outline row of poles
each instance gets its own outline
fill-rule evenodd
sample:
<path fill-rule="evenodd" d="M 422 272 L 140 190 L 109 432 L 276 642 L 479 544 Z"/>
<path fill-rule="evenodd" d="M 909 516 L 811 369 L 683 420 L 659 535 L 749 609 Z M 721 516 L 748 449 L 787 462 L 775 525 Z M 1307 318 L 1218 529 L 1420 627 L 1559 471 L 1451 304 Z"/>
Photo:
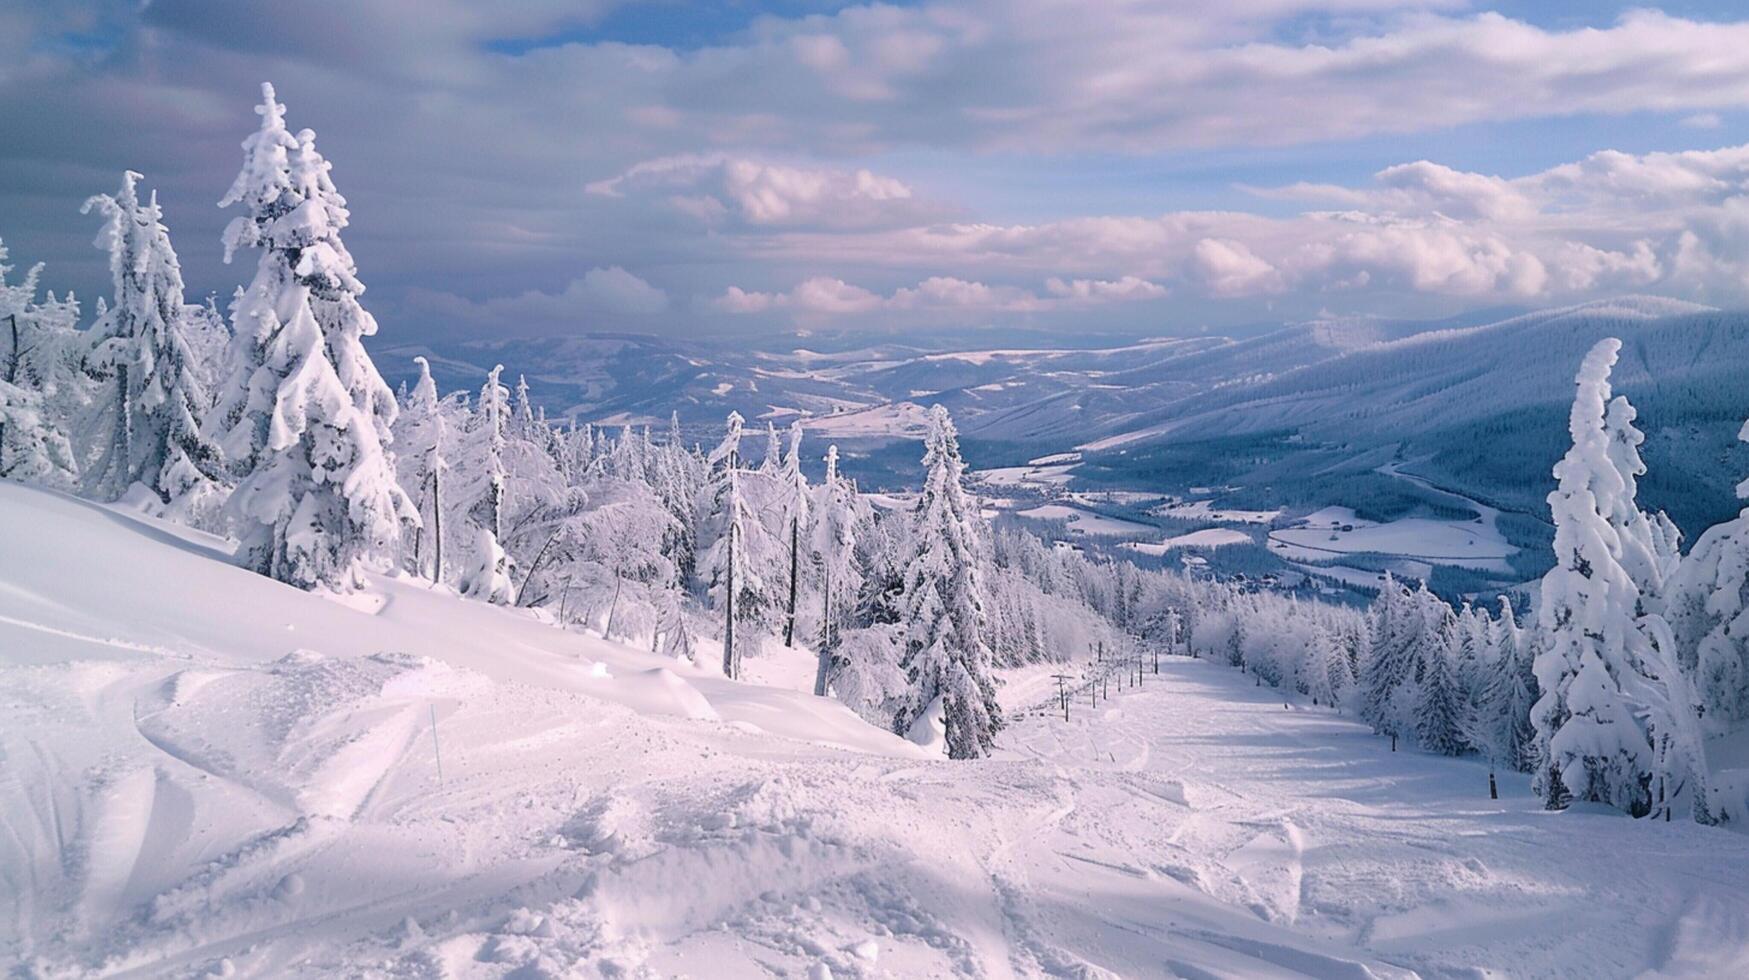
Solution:
<path fill-rule="evenodd" d="M 1131 687 L 1140 687 L 1147 670 L 1150 653 L 1138 650 L 1126 655 L 1107 657 L 1103 640 L 1096 647 L 1095 665 L 1099 673 L 1088 678 L 1083 688 L 1072 690 L 1069 685 L 1077 677 L 1067 674 L 1055 674 L 1051 675 L 1059 684 L 1058 701 L 1065 721 L 1069 720 L 1071 699 L 1085 691 L 1093 708 L 1101 698 L 1110 699 L 1110 680 L 1114 674 L 1118 675 L 1120 693 L 1126 684 Z M 1152 674 L 1159 675 L 1160 653 L 1158 648 L 1151 650 Z"/>

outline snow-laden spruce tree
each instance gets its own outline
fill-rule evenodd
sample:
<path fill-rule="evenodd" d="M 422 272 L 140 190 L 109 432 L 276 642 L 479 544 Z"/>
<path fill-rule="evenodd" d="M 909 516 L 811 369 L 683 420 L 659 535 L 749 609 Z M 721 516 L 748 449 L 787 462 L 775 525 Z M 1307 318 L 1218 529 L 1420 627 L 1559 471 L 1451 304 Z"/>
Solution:
<path fill-rule="evenodd" d="M 142 205 L 136 186 L 142 175 L 127 170 L 116 195 L 96 195 L 85 202 L 83 212 L 98 210 L 107 219 L 95 243 L 108 252 L 114 289 L 114 301 L 90 331 L 92 347 L 86 357 L 86 370 L 102 382 L 102 434 L 93 464 L 85 472 L 87 491 L 103 499 L 117 499 L 137 482 L 173 512 L 195 520 L 211 514 L 223 499 L 223 462 L 217 448 L 200 433 L 200 420 L 211 402 L 196 373 L 196 359 L 186 335 L 183 279 L 155 193 Z"/>
<path fill-rule="evenodd" d="M 1715 737 L 1736 729 L 1749 719 L 1749 504 L 1735 518 L 1710 527 L 1702 534 L 1672 580 L 1667 593 L 1666 615 L 1675 636 L 1680 663 L 1692 675 L 1706 730 Z M 1736 486 L 1738 498 L 1749 502 L 1749 478 Z M 1749 443 L 1749 421 L 1739 431 L 1739 439 Z"/>
<path fill-rule="evenodd" d="M 1462 731 L 1468 714 L 1463 688 L 1458 676 L 1455 650 L 1457 622 L 1449 606 L 1429 593 L 1419 594 L 1426 610 L 1422 618 L 1424 629 L 1418 653 L 1420 659 L 1413 720 L 1417 743 L 1424 751 L 1451 756 L 1462 754 L 1469 747 Z M 1437 608 L 1428 608 L 1430 598 Z"/>
<path fill-rule="evenodd" d="M 1560 485 L 1549 496 L 1555 527 L 1556 565 L 1542 579 L 1539 621 L 1543 641 L 1534 665 L 1541 695 L 1531 715 L 1538 734 L 1536 788 L 1552 809 L 1571 799 L 1601 802 L 1639 815 L 1649 811 L 1653 748 L 1623 684 L 1636 682 L 1650 647 L 1638 623 L 1641 591 L 1622 563 L 1622 535 L 1611 518 L 1635 506 L 1621 497 L 1629 491 L 1605 418 L 1610 396 L 1609 377 L 1621 343 L 1610 337 L 1598 343 L 1587 355 L 1577 375 L 1577 392 L 1569 423 L 1574 446 L 1553 470 Z"/>
<path fill-rule="evenodd" d="M 755 652 L 770 603 L 765 582 L 756 570 L 764 563 L 758 557 L 759 549 L 769 550 L 762 525 L 750 510 L 743 493 L 740 451 L 744 420 L 738 413 L 732 411 L 726 421 L 725 436 L 707 460 L 713 468 L 710 524 L 716 536 L 703 561 L 709 577 L 708 589 L 714 608 L 723 618 L 723 670 L 726 677 L 740 678 L 741 664 L 750 648 Z"/>
<path fill-rule="evenodd" d="M 858 529 L 869 518 L 853 484 L 838 472 L 838 450 L 835 444 L 828 447 L 824 479 L 817 491 L 818 499 L 812 546 L 814 558 L 820 568 L 821 618 L 815 695 L 825 696 L 830 686 L 839 634 L 854 611 L 864 581 L 857 557 Z"/>
<path fill-rule="evenodd" d="M 359 586 L 364 567 L 390 565 L 402 523 L 419 519 L 399 485 L 372 418 L 359 409 L 337 372 L 312 304 L 312 282 L 332 274 L 332 251 L 318 247 L 332 231 L 331 215 L 310 195 L 307 168 L 294 179 L 292 156 L 300 147 L 283 126 L 284 106 L 275 101 L 272 86 L 264 84 L 260 129 L 244 141 L 244 165 L 221 206 L 239 205 L 247 212 L 232 221 L 224 235 L 227 262 L 241 247 L 261 250 L 255 276 L 231 307 L 234 333 L 230 379 L 208 427 L 240 479 L 226 506 L 240 534 L 239 564 L 301 588 Z"/>
<path fill-rule="evenodd" d="M 1417 643 L 1422 625 L 1420 611 L 1413 596 L 1388 571 L 1377 597 L 1369 610 L 1371 642 L 1357 678 L 1359 697 L 1357 707 L 1360 717 L 1382 735 L 1402 735 L 1408 730 L 1398 710 L 1400 691 L 1413 680 L 1417 664 Z"/>
<path fill-rule="evenodd" d="M 395 423 L 396 442 L 402 449 L 397 458 L 397 471 L 403 487 L 410 492 L 422 521 L 411 530 L 413 538 L 411 553 L 413 573 L 441 583 L 445 580 L 444 499 L 449 465 L 445 455 L 453 438 L 443 402 L 439 397 L 426 357 L 414 357 L 420 375 Z"/>
<path fill-rule="evenodd" d="M 1536 732 L 1530 718 L 1538 690 L 1534 669 L 1534 636 L 1519 627 L 1510 601 L 1502 596 L 1500 617 L 1494 621 L 1490 634 L 1490 645 L 1495 653 L 1482 669 L 1480 693 L 1472 707 L 1470 739 L 1480 753 L 1495 765 L 1510 771 L 1528 772 L 1534 767 Z"/>
<path fill-rule="evenodd" d="M 287 147 L 290 189 L 296 203 L 291 219 L 300 229 L 295 274 L 310 291 L 310 307 L 323 332 L 327 356 L 354 405 L 374 425 L 379 441 L 386 450 L 392 442 L 392 428 L 398 409 L 397 402 L 364 347 L 363 338 L 376 334 L 377 323 L 358 301 L 366 289 L 357 276 L 356 265 L 340 235 L 351 219 L 344 198 L 338 193 L 331 178 L 331 164 L 315 149 L 315 134 L 309 128 L 297 132 L 294 145 Z"/>
<path fill-rule="evenodd" d="M 941 724 L 947 756 L 960 760 L 986 755 L 1003 723 L 986 635 L 989 604 L 984 588 L 984 547 L 982 522 L 978 506 L 962 485 L 963 468 L 955 428 L 945 407 L 931 407 L 923 461 L 925 477 L 912 517 L 909 557 L 902 565 L 904 589 L 901 599 L 904 651 L 901 662 L 911 688 L 895 719 L 895 730 L 925 744 L 934 739 L 933 725 Z"/>
<path fill-rule="evenodd" d="M 788 451 L 778 475 L 781 527 L 786 537 L 789 558 L 788 593 L 785 614 L 785 645 L 793 648 L 801 570 L 802 543 L 804 535 L 809 529 L 811 515 L 809 486 L 800 461 L 802 427 L 799 419 L 791 424 Z"/>
<path fill-rule="evenodd" d="M 765 451 L 760 463 L 758 471 L 762 476 L 775 478 L 780 470 L 781 462 L 781 443 L 773 422 L 768 420 Z"/>
<path fill-rule="evenodd" d="M 48 305 L 38 305 L 36 295 L 41 265 L 32 268 L 18 285 L 6 281 L 12 267 L 5 264 L 8 249 L 0 242 L 0 479 L 62 487 L 72 487 L 79 469 L 59 405 L 53 404 L 57 386 L 72 383 L 71 373 L 63 369 L 67 359 L 54 352 L 71 350 L 77 336 L 71 325 L 76 316 L 76 306 L 69 310 L 50 296 Z"/>
<path fill-rule="evenodd" d="M 667 589 L 662 592 L 658 604 L 658 617 L 655 629 L 660 638 L 660 649 L 663 655 L 680 662 L 693 663 L 696 652 L 696 638 L 683 607 L 682 594 L 678 589 Z"/>
<path fill-rule="evenodd" d="M 1621 564 L 1639 592 L 1639 613 L 1660 612 L 1666 579 L 1674 573 L 1680 559 L 1680 532 L 1665 513 L 1647 514 L 1637 504 L 1638 479 L 1647 471 L 1638 448 L 1644 443 L 1644 434 L 1634 425 L 1638 413 L 1624 395 L 1609 400 L 1603 420 L 1608 456 L 1621 478 L 1622 491 L 1611 498 L 1611 508 L 1604 515 L 1618 534 Z"/>
<path fill-rule="evenodd" d="M 467 443 L 467 457 L 470 488 L 468 514 L 474 528 L 472 549 L 460 584 L 464 595 L 508 606 L 516 602 L 516 590 L 512 575 L 512 560 L 503 545 L 507 476 L 505 463 L 506 429 L 510 422 L 509 392 L 501 382 L 502 365 L 497 365 L 487 376 L 470 422 Z"/>

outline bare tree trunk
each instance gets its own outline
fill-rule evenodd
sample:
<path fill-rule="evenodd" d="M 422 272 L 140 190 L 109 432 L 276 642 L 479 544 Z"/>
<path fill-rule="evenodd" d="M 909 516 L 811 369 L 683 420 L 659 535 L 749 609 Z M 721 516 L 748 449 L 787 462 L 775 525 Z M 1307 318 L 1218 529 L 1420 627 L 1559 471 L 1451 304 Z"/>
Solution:
<path fill-rule="evenodd" d="M 543 545 L 530 565 L 518 594 L 518 600 L 517 605 L 527 605 L 523 600 L 528 593 L 528 587 L 532 582 L 535 574 L 540 568 L 551 545 L 560 532 L 560 528 L 555 528 Z M 618 573 L 616 567 L 616 583 Z M 616 600 L 617 598 L 617 583 L 616 585 Z"/>
<path fill-rule="evenodd" d="M 433 541 L 434 559 L 432 575 L 434 583 L 441 583 L 444 577 L 442 521 L 442 506 L 440 473 L 441 463 L 433 466 L 431 475 L 432 491 Z"/>
<path fill-rule="evenodd" d="M 791 542 L 790 583 L 788 602 L 785 641 L 786 646 L 793 648 L 798 588 L 799 553 L 799 517 L 792 516 Z"/>
<path fill-rule="evenodd" d="M 728 533 L 725 592 L 725 605 L 726 617 L 724 635 L 724 657 L 723 668 L 725 676 L 734 680 L 738 673 L 738 663 L 735 656 L 734 638 L 736 600 L 734 571 L 735 562 L 736 527 L 732 514 Z"/>
<path fill-rule="evenodd" d="M 603 638 L 611 638 L 623 579 L 616 565 L 615 574 L 616 585 L 614 594 L 610 604 L 610 608 L 607 619 L 604 625 Z"/>
<path fill-rule="evenodd" d="M 814 692 L 817 697 L 827 695 L 828 665 L 831 647 L 831 586 L 830 569 L 828 565 L 824 570 L 823 575 L 822 633 L 817 658 L 817 672 Z"/>

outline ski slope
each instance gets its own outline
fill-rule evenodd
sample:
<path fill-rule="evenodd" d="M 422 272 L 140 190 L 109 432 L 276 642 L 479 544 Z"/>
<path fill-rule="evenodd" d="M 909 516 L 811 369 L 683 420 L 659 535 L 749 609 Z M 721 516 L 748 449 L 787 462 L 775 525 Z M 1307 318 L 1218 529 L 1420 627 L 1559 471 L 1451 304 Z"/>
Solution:
<path fill-rule="evenodd" d="M 1065 722 L 1032 668 L 1007 689 L 1013 720 L 993 760 L 946 763 L 801 690 L 812 679 L 800 652 L 754 662 L 750 684 L 391 578 L 346 601 L 298 592 L 223 565 L 220 543 L 58 495 L 0 483 L 0 968 L 63 975 L 902 977 L 1296 977 L 1742 975 L 1749 965 L 1749 840 L 1716 829 L 1538 809 L 1516 776 L 1491 803 L 1480 765 L 1393 752 L 1351 720 L 1282 699 L 1223 666 L 1175 658 L 1091 708 L 1082 690 Z"/>

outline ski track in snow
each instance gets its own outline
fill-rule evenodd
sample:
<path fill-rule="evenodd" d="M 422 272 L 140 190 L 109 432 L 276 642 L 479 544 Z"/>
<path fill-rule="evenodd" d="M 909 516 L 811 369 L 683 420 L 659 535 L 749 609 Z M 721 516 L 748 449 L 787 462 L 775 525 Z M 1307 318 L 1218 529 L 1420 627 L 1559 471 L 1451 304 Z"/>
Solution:
<path fill-rule="evenodd" d="M 592 976 L 1083 977 L 1742 976 L 1749 968 L 1749 839 L 1710 828 L 1539 810 L 1522 777 L 1506 776 L 1496 803 L 1481 764 L 1395 752 L 1352 720 L 1292 701 L 1212 662 L 1167 658 L 1137 686 L 1111 678 L 1110 699 L 1073 698 L 1068 721 L 1038 686 L 1016 682 L 996 758 L 962 763 L 935 760 L 798 690 L 740 683 L 517 615 L 386 581 L 368 610 L 297 593 L 108 523 L 90 548 L 45 548 L 0 576 L 39 576 L 0 591 L 0 617 L 29 620 L 45 645 L 0 658 L 0 967 L 57 976 Z M 0 486 L 0 520 L 76 540 L 93 512 Z M 142 569 L 96 609 L 63 600 L 67 622 L 41 621 L 55 582 L 86 582 L 102 568 Z M 56 646 L 57 631 L 110 636 L 125 655 Z M 194 577 L 165 611 L 159 584 L 170 575 Z M 765 677 L 805 685 L 812 674 L 775 663 Z"/>

